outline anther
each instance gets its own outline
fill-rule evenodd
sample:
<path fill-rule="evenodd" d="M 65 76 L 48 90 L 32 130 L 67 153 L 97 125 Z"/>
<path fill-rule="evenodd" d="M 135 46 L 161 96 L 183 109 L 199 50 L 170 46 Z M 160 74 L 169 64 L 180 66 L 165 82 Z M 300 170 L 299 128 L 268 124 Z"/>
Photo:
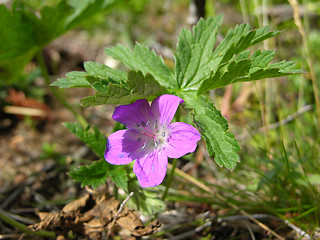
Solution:
<path fill-rule="evenodd" d="M 161 135 L 163 137 L 165 137 L 165 132 L 162 132 Z"/>
<path fill-rule="evenodd" d="M 141 124 L 144 128 L 146 125 L 144 121 L 142 121 Z"/>
<path fill-rule="evenodd" d="M 137 140 L 137 142 L 140 142 L 142 139 L 140 136 Z"/>
<path fill-rule="evenodd" d="M 142 147 L 143 150 L 147 145 L 147 140 Z"/>
<path fill-rule="evenodd" d="M 140 124 L 137 123 L 136 126 L 139 127 L 140 127 Z"/>

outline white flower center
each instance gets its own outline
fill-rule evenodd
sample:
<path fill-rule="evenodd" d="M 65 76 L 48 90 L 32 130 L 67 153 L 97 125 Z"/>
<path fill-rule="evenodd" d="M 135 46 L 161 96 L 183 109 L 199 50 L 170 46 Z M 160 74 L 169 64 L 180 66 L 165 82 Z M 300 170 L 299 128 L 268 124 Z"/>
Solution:
<path fill-rule="evenodd" d="M 144 136 L 140 136 L 137 140 L 137 142 L 145 141 L 142 147 L 142 149 L 144 149 L 152 147 L 161 148 L 168 143 L 167 142 L 169 135 L 168 127 L 162 124 L 158 127 L 158 121 L 156 120 L 152 122 L 149 121 L 145 123 L 145 122 L 138 123 L 136 124 L 137 128 L 141 133 Z"/>

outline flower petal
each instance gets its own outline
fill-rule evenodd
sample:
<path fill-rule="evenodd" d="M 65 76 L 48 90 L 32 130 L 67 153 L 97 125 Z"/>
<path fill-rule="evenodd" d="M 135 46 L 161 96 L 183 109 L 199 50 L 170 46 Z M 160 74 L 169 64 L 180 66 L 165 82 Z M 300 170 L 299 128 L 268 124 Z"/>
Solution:
<path fill-rule="evenodd" d="M 144 157 L 147 153 L 144 151 L 142 151 L 143 141 L 139 140 L 141 133 L 134 130 L 120 130 L 115 132 L 109 136 L 107 141 L 105 155 L 105 160 L 111 164 L 120 165 L 129 163 L 134 160 L 138 157 Z"/>
<path fill-rule="evenodd" d="M 153 101 L 151 105 L 151 109 L 154 115 L 155 119 L 158 119 L 162 125 L 163 124 L 168 125 L 172 120 L 175 114 L 180 103 L 183 103 L 183 99 L 174 95 L 169 95 L 168 94 L 160 96 Z"/>
<path fill-rule="evenodd" d="M 130 128 L 135 128 L 143 122 L 144 123 L 153 119 L 150 106 L 147 100 L 145 99 L 140 99 L 133 103 L 128 105 L 121 105 L 116 108 L 114 112 L 112 117 L 114 120 L 123 124 L 127 127 Z"/>
<path fill-rule="evenodd" d="M 135 161 L 133 168 L 133 170 L 136 175 L 141 186 L 145 188 L 148 187 L 153 187 L 158 185 L 161 184 L 166 174 L 167 169 L 168 159 L 166 155 L 162 152 L 157 152 L 159 151 L 155 150 L 143 158 L 140 158 Z"/>
<path fill-rule="evenodd" d="M 171 158 L 179 158 L 188 153 L 194 152 L 197 146 L 197 142 L 201 139 L 201 136 L 197 129 L 190 125 L 186 123 L 179 122 L 175 122 L 175 123 L 170 124 L 168 128 L 169 128 L 170 136 L 167 141 L 167 144 L 164 151 L 167 156 Z"/>

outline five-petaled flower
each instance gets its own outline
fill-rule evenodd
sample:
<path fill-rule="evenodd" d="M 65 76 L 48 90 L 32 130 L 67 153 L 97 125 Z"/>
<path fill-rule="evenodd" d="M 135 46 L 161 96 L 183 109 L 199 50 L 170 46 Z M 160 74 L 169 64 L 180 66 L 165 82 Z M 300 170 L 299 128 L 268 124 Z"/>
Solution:
<path fill-rule="evenodd" d="M 151 107 L 146 99 L 141 99 L 129 105 L 121 105 L 116 108 L 112 117 L 115 120 L 125 125 L 129 129 L 116 131 L 108 137 L 105 154 L 106 161 L 112 164 L 119 165 L 126 164 L 136 160 L 133 167 L 133 170 L 137 177 L 139 182 L 142 187 L 152 187 L 161 184 L 165 176 L 167 170 L 168 158 L 179 158 L 188 153 L 194 152 L 201 137 L 200 133 L 191 125 L 181 122 L 175 122 L 170 124 L 175 114 L 180 103 L 184 103 L 182 99 L 173 95 L 163 95 L 153 100 Z"/>

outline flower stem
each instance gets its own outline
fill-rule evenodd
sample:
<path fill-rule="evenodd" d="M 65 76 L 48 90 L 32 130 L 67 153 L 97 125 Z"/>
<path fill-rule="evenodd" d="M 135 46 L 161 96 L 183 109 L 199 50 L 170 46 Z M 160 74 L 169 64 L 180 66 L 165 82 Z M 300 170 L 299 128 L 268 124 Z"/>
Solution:
<path fill-rule="evenodd" d="M 59 90 L 60 89 L 58 89 L 54 87 L 50 87 L 50 89 L 52 93 L 59 101 L 59 102 L 71 112 L 77 120 L 82 126 L 84 128 L 86 128 L 88 124 L 84 117 L 77 111 L 75 110 L 73 106 L 69 104 Z M 47 85 L 50 86 L 51 83 L 50 80 L 46 65 L 45 64 L 43 56 L 41 51 L 39 51 L 36 56 L 37 62 L 41 70 L 41 72 L 44 78 Z"/>
<path fill-rule="evenodd" d="M 174 158 L 176 159 L 173 159 L 171 171 L 169 176 L 168 179 L 164 193 L 162 197 L 163 202 L 167 196 L 169 188 L 170 188 L 171 183 L 173 179 L 173 174 L 174 176 L 175 169 L 177 165 L 177 160 L 179 159 Z"/>
<path fill-rule="evenodd" d="M 164 193 L 162 197 L 163 202 L 167 196 L 169 188 L 170 188 L 173 178 L 177 164 L 178 159 L 174 158 L 176 159 L 173 159 L 171 171 L 169 176 L 168 179 Z M 180 107 L 178 107 L 175 117 L 176 122 L 179 122 L 180 120 Z"/>

